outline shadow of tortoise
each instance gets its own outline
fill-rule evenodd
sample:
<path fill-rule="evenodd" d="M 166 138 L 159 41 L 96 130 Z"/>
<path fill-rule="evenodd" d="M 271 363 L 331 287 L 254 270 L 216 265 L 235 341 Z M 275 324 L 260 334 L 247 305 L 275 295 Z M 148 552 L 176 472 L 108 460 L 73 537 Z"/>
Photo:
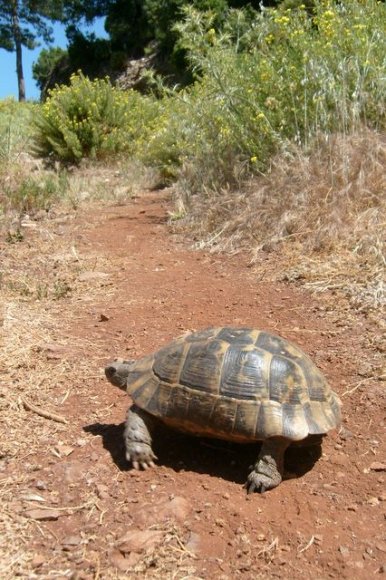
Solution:
<path fill-rule="evenodd" d="M 158 464 L 168 467 L 176 472 L 187 471 L 206 474 L 240 484 L 245 483 L 250 467 L 256 462 L 261 443 L 241 444 L 231 443 L 221 440 L 200 438 L 185 434 L 160 425 L 153 440 L 153 449 L 158 458 Z M 312 469 L 322 455 L 321 438 L 317 437 L 290 446 L 287 450 L 285 456 L 285 465 L 284 480 L 296 477 L 300 477 Z M 118 425 L 95 423 L 84 427 L 84 431 L 102 437 L 103 446 L 110 454 L 117 467 L 122 471 L 127 471 L 133 469 L 126 459 L 123 439 L 124 423 Z"/>

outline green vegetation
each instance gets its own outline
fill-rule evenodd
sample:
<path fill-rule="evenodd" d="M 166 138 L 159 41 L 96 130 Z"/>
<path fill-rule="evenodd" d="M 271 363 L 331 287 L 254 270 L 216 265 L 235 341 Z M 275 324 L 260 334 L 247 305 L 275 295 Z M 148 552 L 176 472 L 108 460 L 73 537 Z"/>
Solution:
<path fill-rule="evenodd" d="M 34 63 L 32 68 L 33 76 L 40 90 L 43 91 L 56 66 L 66 58 L 68 54 L 67 51 L 57 47 L 48 49 L 44 49 L 40 52 L 38 60 Z"/>
<path fill-rule="evenodd" d="M 31 120 L 34 112 L 38 106 L 27 103 L 19 103 L 12 99 L 6 99 L 0 102 L 0 167 L 6 162 L 17 160 L 21 153 L 29 149 L 32 133 Z"/>
<path fill-rule="evenodd" d="M 268 10 L 249 19 L 245 12 L 233 12 L 220 34 L 213 29 L 211 16 L 188 10 L 186 22 L 178 26 L 182 45 L 189 47 L 192 66 L 197 75 L 195 85 L 172 97 L 174 105 L 166 100 L 165 114 L 169 114 L 158 132 L 154 133 L 149 147 L 166 157 L 166 151 L 189 169 L 194 181 L 193 188 L 216 187 L 231 183 L 244 170 L 263 170 L 273 152 L 285 149 L 291 141 L 306 147 L 319 132 L 352 132 L 364 124 L 377 128 L 385 127 L 385 80 L 384 76 L 386 47 L 385 24 L 385 6 L 373 1 L 365 3 L 354 1 L 340 4 L 317 2 L 314 16 L 311 20 L 305 10 Z"/>
<path fill-rule="evenodd" d="M 295 9 L 267 9 L 262 12 L 231 10 L 220 31 L 216 31 L 216 11 L 198 12 L 192 8 L 185 8 L 185 20 L 175 27 L 179 47 L 188 54 L 195 83 L 182 90 L 164 90 L 161 99 L 141 95 L 133 91 L 124 92 L 112 87 L 108 80 L 91 81 L 82 75 L 73 75 L 69 86 L 53 90 L 35 121 L 37 128 L 35 150 L 41 155 L 67 162 L 76 162 L 85 157 L 102 158 L 123 152 L 160 168 L 166 177 L 183 176 L 187 187 L 194 191 L 239 183 L 241 176 L 264 170 L 273 154 L 285 150 L 293 143 L 307 148 L 318 133 L 350 133 L 365 125 L 381 130 L 385 121 L 385 82 L 384 77 L 386 46 L 384 5 L 374 0 L 364 3 L 357 0 L 337 4 L 328 0 L 318 0 L 311 18 L 304 4 Z"/>
<path fill-rule="evenodd" d="M 34 120 L 36 131 L 34 150 L 38 155 L 61 161 L 75 163 L 84 158 L 103 159 L 124 152 L 128 154 L 133 153 L 136 139 L 140 139 L 149 131 L 159 106 L 151 97 L 143 97 L 134 91 L 124 92 L 112 87 L 108 79 L 99 79 L 92 81 L 80 74 L 72 76 L 70 85 L 59 87 L 50 92 L 49 97 Z"/>
<path fill-rule="evenodd" d="M 56 200 L 57 202 L 66 190 L 67 182 L 66 173 L 55 174 L 47 173 L 48 174 L 34 176 L 30 175 L 23 177 L 17 187 L 11 188 L 6 187 L 5 192 L 9 205 L 21 214 L 33 212 L 37 210 L 48 210 Z"/>
<path fill-rule="evenodd" d="M 66 24 L 66 33 L 68 40 L 68 57 L 58 62 L 51 77 L 44 84 L 45 90 L 54 88 L 56 83 L 68 85 L 71 74 L 80 70 L 86 75 L 92 78 L 101 77 L 109 70 L 124 70 L 128 60 L 151 54 L 156 57 L 154 63 L 171 83 L 190 83 L 191 77 L 187 68 L 186 52 L 178 43 L 179 35 L 173 27 L 183 19 L 185 9 L 191 7 L 200 11 L 210 11 L 214 18 L 214 25 L 217 30 L 227 18 L 228 9 L 245 7 L 251 9 L 260 10 L 260 0 L 95 0 L 83 2 L 71 0 L 62 4 L 63 12 L 63 20 Z M 84 33 L 79 26 L 84 21 L 89 23 L 97 17 L 105 17 L 105 30 L 110 35 L 108 39 L 100 39 L 91 34 Z M 40 55 L 36 64 L 38 71 L 45 71 L 45 55 Z M 280 0 L 264 0 L 264 7 L 280 4 Z M 291 7 L 302 0 L 290 0 Z M 306 0 L 307 6 L 312 5 L 313 0 Z M 286 5 L 288 0 L 283 0 Z"/>

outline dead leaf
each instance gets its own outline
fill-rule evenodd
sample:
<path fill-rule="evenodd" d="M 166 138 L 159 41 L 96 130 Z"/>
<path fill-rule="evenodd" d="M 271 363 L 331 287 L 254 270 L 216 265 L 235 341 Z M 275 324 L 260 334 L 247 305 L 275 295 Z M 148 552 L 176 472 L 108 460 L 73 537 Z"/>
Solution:
<path fill-rule="evenodd" d="M 365 502 L 369 505 L 374 506 L 372 507 L 379 505 L 380 501 L 377 497 L 371 497 Z"/>
<path fill-rule="evenodd" d="M 96 489 L 98 497 L 103 500 L 103 499 L 107 499 L 110 497 L 109 490 L 108 486 L 104 484 L 96 484 Z"/>
<path fill-rule="evenodd" d="M 74 448 L 70 446 L 66 445 L 59 445 L 54 448 L 59 452 L 59 454 L 62 456 L 68 457 L 74 450 Z"/>
<path fill-rule="evenodd" d="M 39 352 L 43 352 L 46 356 L 48 360 L 59 360 L 63 358 L 67 357 L 73 354 L 73 353 L 69 346 L 59 344 L 55 343 L 46 343 L 38 346 L 36 350 Z"/>

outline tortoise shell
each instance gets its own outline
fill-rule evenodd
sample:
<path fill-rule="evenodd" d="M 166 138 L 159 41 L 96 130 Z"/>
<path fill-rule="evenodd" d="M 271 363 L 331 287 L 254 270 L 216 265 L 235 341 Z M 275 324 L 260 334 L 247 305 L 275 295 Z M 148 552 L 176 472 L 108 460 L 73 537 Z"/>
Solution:
<path fill-rule="evenodd" d="M 243 442 L 251 442 L 279 436 L 292 441 L 299 441 L 311 434 L 323 434 L 340 423 L 340 399 L 331 389 L 322 374 L 305 353 L 292 343 L 270 333 L 249 328 L 211 328 L 178 338 L 160 350 L 131 364 L 129 368 L 126 387 L 136 405 L 171 426 L 193 434 Z"/>

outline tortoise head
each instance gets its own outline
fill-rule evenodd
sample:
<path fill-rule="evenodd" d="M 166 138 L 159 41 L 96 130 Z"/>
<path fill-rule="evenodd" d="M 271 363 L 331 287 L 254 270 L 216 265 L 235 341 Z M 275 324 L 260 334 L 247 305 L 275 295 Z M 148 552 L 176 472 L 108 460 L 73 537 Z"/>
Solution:
<path fill-rule="evenodd" d="M 133 361 L 126 361 L 119 359 L 117 359 L 105 367 L 105 373 L 106 377 L 113 385 L 125 390 L 127 385 L 127 380 L 129 373 L 130 368 Z"/>

